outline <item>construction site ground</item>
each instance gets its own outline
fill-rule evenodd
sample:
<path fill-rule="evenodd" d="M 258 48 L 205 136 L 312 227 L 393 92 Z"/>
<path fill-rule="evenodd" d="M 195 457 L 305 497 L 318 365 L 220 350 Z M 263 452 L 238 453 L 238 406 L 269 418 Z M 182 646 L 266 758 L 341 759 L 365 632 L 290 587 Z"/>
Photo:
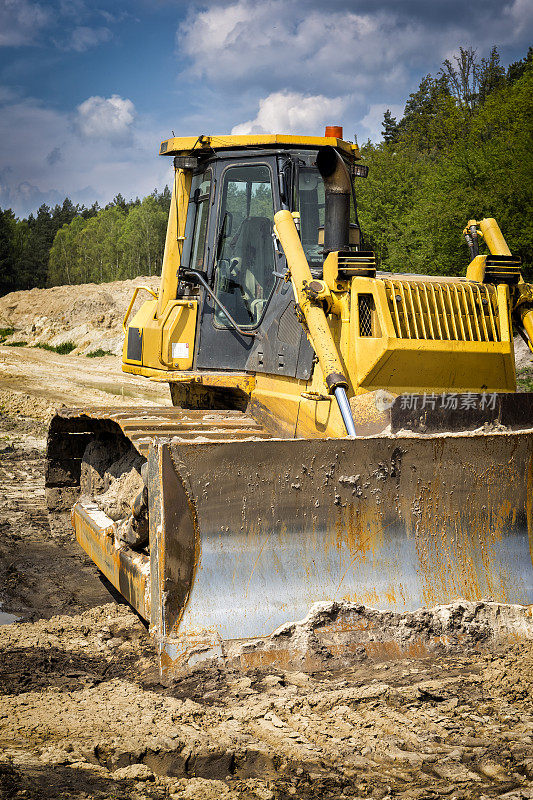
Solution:
<path fill-rule="evenodd" d="M 344 798 L 505 798 L 509 800 L 533 798 L 533 641 L 491 648 L 459 648 L 427 657 L 375 663 L 360 656 L 346 669 L 307 674 L 274 668 L 244 673 L 212 666 L 165 686 L 159 681 L 154 649 L 144 624 L 129 607 L 112 596 L 64 523 L 50 522 L 45 509 L 43 472 L 46 424 L 57 405 L 169 405 L 168 388 L 122 374 L 117 356 L 89 359 L 82 355 L 63 356 L 36 348 L 0 346 L 0 623 L 0 639 L 0 798 L 52 798 L 238 800 L 337 799 Z"/>

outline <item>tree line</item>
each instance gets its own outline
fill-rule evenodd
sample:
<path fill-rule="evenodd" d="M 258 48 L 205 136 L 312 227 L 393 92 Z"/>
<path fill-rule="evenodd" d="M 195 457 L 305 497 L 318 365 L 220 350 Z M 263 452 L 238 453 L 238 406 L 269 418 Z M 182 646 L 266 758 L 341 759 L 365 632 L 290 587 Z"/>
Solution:
<path fill-rule="evenodd" d="M 434 274 L 463 275 L 468 254 L 461 233 L 469 218 L 496 217 L 513 253 L 522 257 L 524 276 L 533 276 L 533 48 L 520 60 L 504 68 L 495 46 L 487 58 L 478 59 L 475 50 L 461 48 L 455 58 L 445 60 L 437 75 L 426 75 L 407 100 L 402 118 L 397 120 L 386 110 L 383 122 L 383 143 L 366 142 L 361 149 L 363 161 L 370 166 L 369 178 L 357 182 L 359 215 L 367 247 L 375 250 L 381 269 Z M 161 268 L 170 195 L 168 187 L 143 199 L 126 202 L 120 194 L 102 210 L 97 203 L 88 208 L 75 205 L 68 199 L 53 208 L 43 204 L 35 215 L 19 220 L 10 209 L 0 211 L 0 295 L 18 289 L 67 284 L 108 281 L 158 273 Z"/>
<path fill-rule="evenodd" d="M 89 208 L 73 204 L 67 196 L 62 205 L 51 208 L 43 203 L 35 215 L 31 214 L 25 219 L 17 219 L 11 209 L 0 210 L 0 295 L 19 289 L 91 282 L 103 282 L 155 274 L 160 270 L 163 256 L 166 227 L 171 195 L 167 186 L 161 193 L 156 190 L 142 200 L 127 201 L 119 194 L 103 209 L 96 203 Z"/>
<path fill-rule="evenodd" d="M 361 148 L 363 161 L 370 166 L 368 179 L 356 182 L 360 218 L 366 245 L 376 251 L 381 269 L 427 274 L 462 275 L 469 255 L 461 232 L 470 218 L 494 217 L 499 224 L 512 252 L 522 258 L 524 277 L 533 276 L 533 48 L 520 60 L 504 69 L 495 46 L 487 59 L 478 59 L 474 50 L 461 48 L 457 56 L 444 62 L 438 74 L 424 76 L 417 91 L 408 98 L 402 118 L 397 120 L 386 110 L 382 124 L 384 141 L 378 145 L 368 142 Z"/>

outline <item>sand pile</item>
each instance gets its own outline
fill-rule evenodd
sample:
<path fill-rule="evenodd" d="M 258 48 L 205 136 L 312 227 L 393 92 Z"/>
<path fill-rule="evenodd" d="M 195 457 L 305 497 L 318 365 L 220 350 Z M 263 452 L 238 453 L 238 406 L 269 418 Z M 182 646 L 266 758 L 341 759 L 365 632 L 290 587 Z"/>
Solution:
<path fill-rule="evenodd" d="M 139 277 L 133 280 L 121 281 L 104 284 L 86 284 L 74 286 L 63 286 L 14 292 L 0 298 L 0 328 L 14 328 L 15 332 L 6 338 L 6 342 L 24 341 L 31 345 L 39 343 L 55 346 L 71 341 L 77 345 L 74 354 L 82 355 L 95 350 L 102 349 L 117 355 L 121 353 L 123 341 L 122 321 L 135 287 L 139 285 L 146 285 L 156 290 L 159 284 L 159 277 Z M 140 291 L 133 312 L 150 296 Z"/>

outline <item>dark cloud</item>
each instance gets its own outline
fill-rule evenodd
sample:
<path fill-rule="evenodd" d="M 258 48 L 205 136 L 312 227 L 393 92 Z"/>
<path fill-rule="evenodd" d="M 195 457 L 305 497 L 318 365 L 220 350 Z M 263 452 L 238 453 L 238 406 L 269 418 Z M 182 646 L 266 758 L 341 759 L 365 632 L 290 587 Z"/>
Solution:
<path fill-rule="evenodd" d="M 49 152 L 46 158 L 46 161 L 49 166 L 53 166 L 58 163 L 62 159 L 62 155 L 60 147 L 56 146 Z"/>
<path fill-rule="evenodd" d="M 508 59 L 521 56 L 529 44 L 533 25 L 533 3 L 529 0 L 475 2 L 467 8 L 456 0 L 437 2 L 379 0 L 373 4 L 335 0 L 326 4 L 313 0 L 290 4 L 282 0 L 234 0 L 191 10 L 177 33 L 178 54 L 187 67 L 182 76 L 196 86 L 208 86 L 219 93 L 221 110 L 242 101 L 243 93 L 255 97 L 254 107 L 236 122 L 253 127 L 258 125 L 258 117 L 265 118 L 264 108 L 276 109 L 271 118 L 288 119 L 295 106 L 280 107 L 284 97 L 302 96 L 302 100 L 323 97 L 327 100 L 339 99 L 350 126 L 363 125 L 363 135 L 379 136 L 378 118 L 387 107 L 401 108 L 424 74 L 438 72 L 444 59 L 458 52 L 460 46 L 477 48 L 479 57 L 487 55 L 495 43 L 503 48 Z"/>

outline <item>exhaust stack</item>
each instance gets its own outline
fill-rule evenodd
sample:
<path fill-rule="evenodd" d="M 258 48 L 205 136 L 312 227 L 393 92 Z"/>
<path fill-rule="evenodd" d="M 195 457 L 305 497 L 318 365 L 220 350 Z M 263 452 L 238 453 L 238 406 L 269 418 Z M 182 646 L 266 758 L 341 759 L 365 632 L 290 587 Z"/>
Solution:
<path fill-rule="evenodd" d="M 346 164 L 335 148 L 329 145 L 319 148 L 316 163 L 317 167 L 323 179 L 325 188 L 324 256 L 333 251 L 340 251 L 349 249 L 351 180 Z"/>

